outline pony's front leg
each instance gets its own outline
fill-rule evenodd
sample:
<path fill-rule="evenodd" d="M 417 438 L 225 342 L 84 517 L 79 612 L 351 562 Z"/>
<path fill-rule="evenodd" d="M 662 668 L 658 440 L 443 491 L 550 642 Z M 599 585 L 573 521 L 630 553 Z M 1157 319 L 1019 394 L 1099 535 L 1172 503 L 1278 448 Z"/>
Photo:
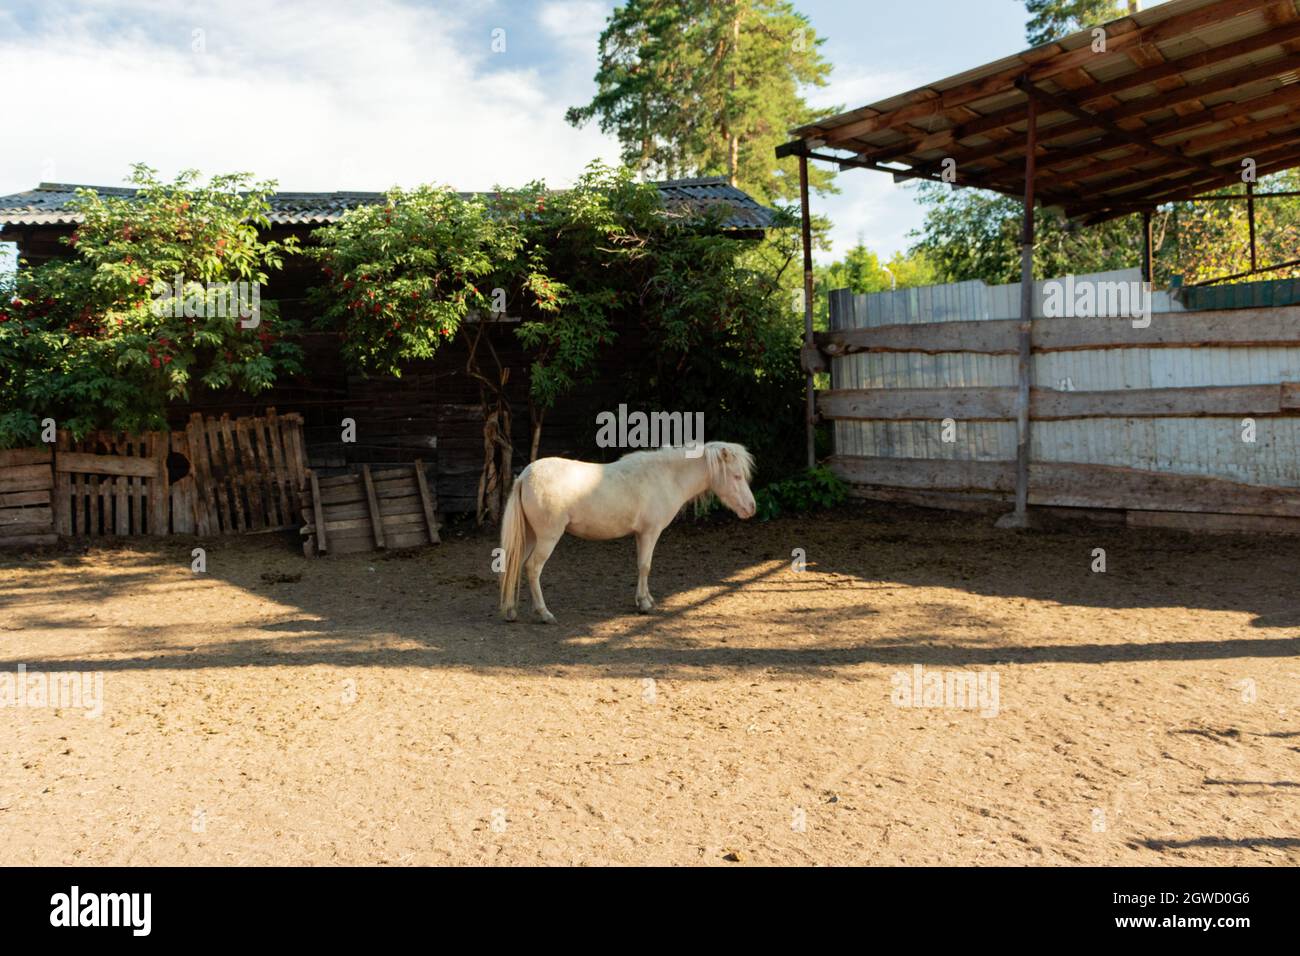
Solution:
<path fill-rule="evenodd" d="M 638 577 L 635 599 L 638 610 L 642 613 L 647 613 L 653 609 L 655 604 L 648 587 L 648 578 L 651 568 L 654 548 L 663 529 L 656 528 L 637 533 Z"/>

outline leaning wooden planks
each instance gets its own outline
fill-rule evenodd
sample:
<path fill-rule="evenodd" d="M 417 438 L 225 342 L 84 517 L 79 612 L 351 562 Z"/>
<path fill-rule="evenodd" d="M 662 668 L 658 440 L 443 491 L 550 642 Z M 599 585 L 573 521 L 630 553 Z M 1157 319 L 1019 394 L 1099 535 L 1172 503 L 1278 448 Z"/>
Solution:
<path fill-rule="evenodd" d="M 51 449 L 47 446 L 0 451 L 0 548 L 51 545 L 57 542 L 53 509 L 54 478 Z"/>
<path fill-rule="evenodd" d="M 278 415 L 273 407 L 262 417 L 232 419 L 228 415 L 205 419 L 199 413 L 192 414 L 183 438 L 194 476 L 193 489 L 186 492 L 192 508 L 192 524 L 200 535 L 210 535 L 297 528 L 308 476 L 302 417 L 296 414 Z"/>
<path fill-rule="evenodd" d="M 304 553 L 310 556 L 322 553 L 342 554 L 384 549 L 406 548 L 439 543 L 436 504 L 422 462 L 417 461 L 411 466 L 373 471 L 363 464 L 361 473 L 321 478 L 311 473 L 308 483 L 310 499 L 302 505 Z"/>

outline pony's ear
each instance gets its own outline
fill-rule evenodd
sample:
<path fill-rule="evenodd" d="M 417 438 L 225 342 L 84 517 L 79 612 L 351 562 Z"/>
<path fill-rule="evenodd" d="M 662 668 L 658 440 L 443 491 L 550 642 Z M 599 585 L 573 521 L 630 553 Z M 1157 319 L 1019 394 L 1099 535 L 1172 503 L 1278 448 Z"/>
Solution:
<path fill-rule="evenodd" d="M 734 460 L 734 455 L 731 449 L 724 445 L 720 449 L 719 454 L 722 460 L 729 463 Z"/>

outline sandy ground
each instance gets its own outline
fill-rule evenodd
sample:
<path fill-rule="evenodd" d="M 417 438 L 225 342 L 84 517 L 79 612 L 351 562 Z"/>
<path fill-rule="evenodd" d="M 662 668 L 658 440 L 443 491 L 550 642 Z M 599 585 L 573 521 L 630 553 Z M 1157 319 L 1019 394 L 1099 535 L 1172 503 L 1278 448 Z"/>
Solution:
<path fill-rule="evenodd" d="M 565 539 L 547 569 L 548 599 L 559 626 L 497 623 L 489 537 L 467 533 L 419 553 L 304 560 L 290 537 L 179 540 L 0 558 L 0 676 L 26 667 L 103 675 L 102 717 L 72 707 L 0 706 L 0 840 L 7 862 L 51 864 L 1300 864 L 1300 542 L 1084 528 L 1034 534 L 994 531 L 985 518 L 855 505 L 813 518 L 673 526 L 661 541 L 651 585 L 661 606 L 649 617 L 634 614 L 632 541 L 595 544 Z M 904 707 L 918 664 L 926 681 L 965 673 L 986 681 L 983 708 L 952 697 Z M 192 574 L 189 550 L 207 547 L 208 573 Z M 1105 548 L 1107 572 L 1093 572 L 1093 548 Z M 792 569 L 793 548 L 805 549 L 807 570 Z"/>

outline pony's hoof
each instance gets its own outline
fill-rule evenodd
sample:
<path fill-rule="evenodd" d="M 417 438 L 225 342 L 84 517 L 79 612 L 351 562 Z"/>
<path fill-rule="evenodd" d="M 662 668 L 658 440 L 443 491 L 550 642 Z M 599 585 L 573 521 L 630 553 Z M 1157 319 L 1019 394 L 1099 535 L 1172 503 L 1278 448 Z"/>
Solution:
<path fill-rule="evenodd" d="M 653 598 L 647 597 L 645 598 L 637 598 L 636 602 L 637 608 L 639 613 L 649 613 L 654 609 L 655 605 Z"/>
<path fill-rule="evenodd" d="M 548 611 L 542 611 L 537 613 L 537 619 L 538 623 L 547 624 L 556 624 L 556 617 Z"/>
<path fill-rule="evenodd" d="M 513 622 L 517 620 L 517 610 L 514 608 L 508 608 L 501 613 L 502 620 L 506 622 Z"/>

